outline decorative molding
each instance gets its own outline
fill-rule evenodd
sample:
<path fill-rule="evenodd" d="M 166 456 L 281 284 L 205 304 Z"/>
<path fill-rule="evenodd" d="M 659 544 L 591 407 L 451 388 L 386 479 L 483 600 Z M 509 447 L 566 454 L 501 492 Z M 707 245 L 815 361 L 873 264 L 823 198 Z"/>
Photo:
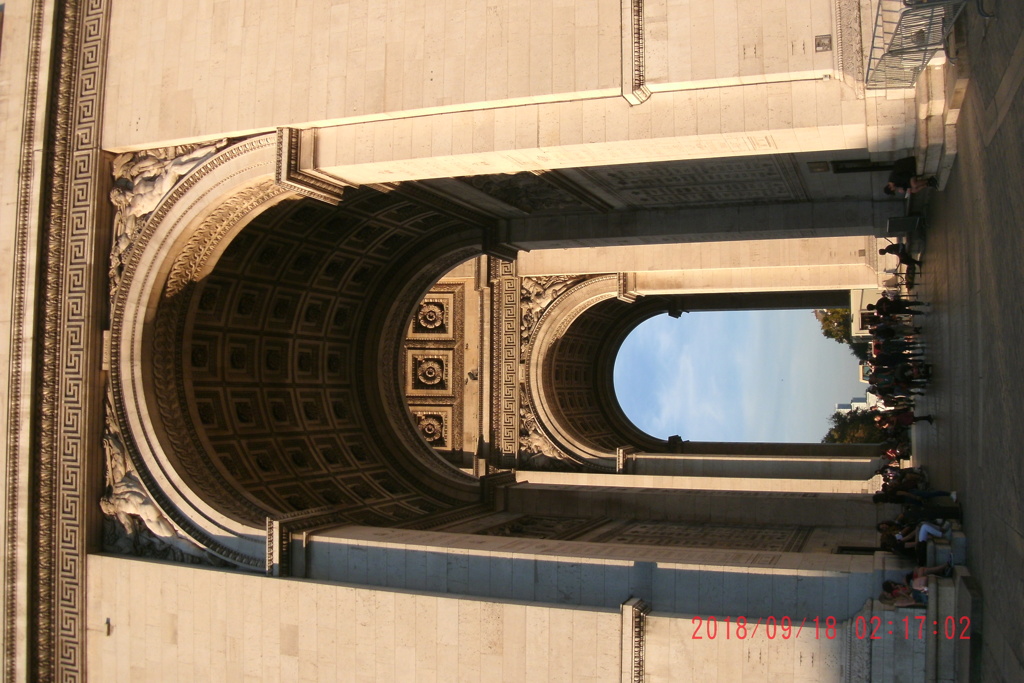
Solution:
<path fill-rule="evenodd" d="M 617 294 L 617 298 L 622 301 L 629 303 L 637 302 L 639 295 L 636 290 L 636 274 L 631 272 L 622 272 L 617 274 L 618 283 Z"/>
<path fill-rule="evenodd" d="M 85 567 L 87 507 L 93 504 L 84 497 L 94 488 L 88 484 L 91 460 L 98 455 L 102 405 L 101 392 L 95 381 L 102 362 L 102 300 L 94 286 L 101 260 L 96 258 L 106 214 L 99 199 L 104 184 L 99 144 L 107 34 L 107 0 L 70 0 L 60 5 L 54 17 L 60 54 L 54 86 L 53 114 L 48 134 L 53 146 L 42 156 L 50 161 L 48 193 L 41 222 L 43 227 L 44 279 L 41 289 L 42 346 L 38 361 L 39 374 L 39 435 L 36 460 L 38 489 L 35 545 L 37 549 L 37 593 L 29 598 L 37 607 L 34 677 L 40 680 L 83 678 L 85 646 Z"/>
<path fill-rule="evenodd" d="M 520 447 L 519 372 L 521 341 L 521 296 L 519 280 L 514 274 L 514 262 L 492 258 L 490 276 L 492 283 L 492 314 L 497 318 L 492 339 L 492 377 L 497 386 L 492 388 L 492 422 L 493 442 L 498 447 L 500 461 L 496 464 L 503 468 L 514 467 Z"/>
<path fill-rule="evenodd" d="M 557 212 L 577 213 L 591 208 L 591 202 L 587 193 L 567 179 L 560 183 L 551 171 L 523 171 L 517 173 L 468 176 L 460 177 L 458 181 L 483 193 L 507 206 L 526 214 L 535 214 Z"/>
<path fill-rule="evenodd" d="M 546 182 L 568 193 L 587 206 L 601 213 L 608 213 L 614 210 L 615 206 L 593 192 L 588 188 L 580 184 L 564 171 L 559 169 L 545 170 L 532 171 L 532 173 Z"/>
<path fill-rule="evenodd" d="M 484 517 L 494 512 L 484 504 L 472 504 L 423 516 L 411 521 L 394 525 L 393 528 L 401 529 L 441 531 L 448 527 L 466 522 L 471 519 Z"/>
<path fill-rule="evenodd" d="M 628 445 L 616 448 L 616 473 L 622 474 L 627 473 L 631 473 L 631 465 L 633 461 L 632 455 L 639 451 L 635 446 Z"/>
<path fill-rule="evenodd" d="M 809 199 L 793 154 L 776 154 L 770 147 L 763 149 L 763 154 L 662 162 L 655 164 L 612 165 L 575 169 L 574 173 L 598 192 L 628 207 L 639 210 L 647 210 L 805 202 Z M 709 150 L 708 157 L 716 157 L 719 151 Z"/>
<path fill-rule="evenodd" d="M 46 175 L 45 164 L 36 164 L 36 142 L 42 122 L 37 117 L 41 70 L 43 66 L 42 51 L 44 12 L 48 3 L 41 0 L 34 0 L 29 13 L 28 45 L 21 138 L 20 142 L 14 235 L 14 268 L 12 283 L 10 359 L 9 363 L 8 416 L 25 415 L 22 399 L 28 384 L 35 372 L 31 356 L 33 335 L 26 325 L 28 317 L 29 291 L 33 284 L 29 279 L 33 204 L 33 181 L 37 174 Z M 20 495 L 23 482 L 32 468 L 23 466 L 23 448 L 27 447 L 22 438 L 23 422 L 18 419 L 8 419 L 6 466 L 4 574 L 4 662 L 3 675 L 6 683 L 16 680 L 20 644 L 28 643 L 29 650 L 36 644 L 18 632 L 19 605 L 34 603 L 28 594 L 37 583 L 38 577 L 31 574 L 31 561 L 26 561 L 24 578 L 19 572 L 22 555 L 18 540 L 31 536 L 23 527 L 33 528 L 32 514 L 23 514 L 31 503 Z M 31 553 L 33 543 L 24 551 Z"/>
<path fill-rule="evenodd" d="M 353 185 L 340 179 L 316 172 L 312 162 L 315 149 L 316 129 L 300 129 L 283 127 L 277 129 L 277 160 L 275 172 L 275 180 L 277 184 L 290 191 L 333 205 L 339 205 L 344 198 L 345 188 Z"/>
<path fill-rule="evenodd" d="M 621 604 L 622 670 L 622 680 L 631 683 L 642 683 L 645 679 L 645 666 L 646 616 L 651 612 L 651 605 L 640 598 L 632 597 Z"/>
<path fill-rule="evenodd" d="M 497 536 L 554 540 L 575 540 L 603 526 L 610 521 L 606 518 L 587 518 L 532 514 L 524 514 L 472 532 L 477 535 Z"/>
<path fill-rule="evenodd" d="M 517 483 L 516 477 L 514 472 L 509 470 L 482 475 L 480 478 L 481 486 L 481 503 L 489 509 L 495 509 L 498 501 L 500 491 Z"/>
<path fill-rule="evenodd" d="M 515 273 L 515 264 L 520 248 L 509 242 L 504 238 L 508 233 L 508 222 L 503 220 L 494 225 L 487 227 L 483 230 L 482 252 L 494 260 L 500 260 L 511 264 L 510 275 Z"/>
<path fill-rule="evenodd" d="M 266 521 L 267 551 L 265 565 L 266 576 L 283 577 L 291 576 L 292 567 L 291 554 L 293 534 L 315 529 L 349 523 L 343 506 L 325 506 L 273 517 L 267 517 Z"/>
<path fill-rule="evenodd" d="M 621 42 L 622 48 L 621 85 L 623 98 L 632 105 L 640 105 L 652 95 L 646 84 L 644 57 L 644 17 L 643 0 L 621 0 Z"/>

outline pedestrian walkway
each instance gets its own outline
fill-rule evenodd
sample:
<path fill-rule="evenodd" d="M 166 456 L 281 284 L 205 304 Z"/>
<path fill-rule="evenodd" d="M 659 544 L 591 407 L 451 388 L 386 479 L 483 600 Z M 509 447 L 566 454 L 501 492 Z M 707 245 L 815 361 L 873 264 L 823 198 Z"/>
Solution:
<path fill-rule="evenodd" d="M 970 81 L 957 125 L 957 156 L 944 189 L 930 199 L 921 243 L 924 263 L 916 282 L 919 296 L 933 304 L 935 313 L 923 320 L 935 373 L 927 394 L 918 403 L 919 411 L 936 415 L 935 426 L 915 429 L 915 461 L 928 469 L 935 487 L 957 489 L 964 512 L 963 527 L 969 540 L 967 564 L 983 595 L 983 615 L 972 623 L 981 644 L 976 656 L 981 681 L 1024 681 L 1024 572 L 1024 416 L 1021 404 L 1021 380 L 1024 376 L 1024 142 L 1024 117 L 1017 113 L 1024 97 L 1024 3 L 988 3 L 999 17 L 987 21 L 974 12 L 967 15 L 966 50 L 960 65 L 970 71 Z"/>

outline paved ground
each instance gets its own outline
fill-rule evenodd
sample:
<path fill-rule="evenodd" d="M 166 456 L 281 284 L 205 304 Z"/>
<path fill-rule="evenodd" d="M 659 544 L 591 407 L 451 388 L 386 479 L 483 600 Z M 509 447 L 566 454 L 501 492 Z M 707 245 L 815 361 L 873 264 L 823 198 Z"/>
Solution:
<path fill-rule="evenodd" d="M 918 405 L 936 416 L 935 426 L 916 427 L 916 456 L 929 470 L 936 487 L 957 489 L 961 495 L 969 544 L 969 569 L 980 581 L 984 598 L 982 681 L 1024 682 L 1024 367 L 1024 87 L 1024 4 L 1018 0 L 986 0 L 987 9 L 999 12 L 997 20 L 983 20 L 969 1 L 967 9 L 967 49 L 971 82 L 958 126 L 958 155 L 946 190 L 932 197 L 924 240 L 924 267 L 917 286 L 921 300 L 933 302 L 935 313 L 923 318 L 936 373 L 930 391 Z"/>

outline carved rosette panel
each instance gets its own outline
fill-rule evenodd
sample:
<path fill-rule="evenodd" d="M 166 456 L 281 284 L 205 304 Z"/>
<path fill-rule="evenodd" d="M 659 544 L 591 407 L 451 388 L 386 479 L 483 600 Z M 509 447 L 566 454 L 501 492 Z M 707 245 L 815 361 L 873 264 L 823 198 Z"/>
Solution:
<path fill-rule="evenodd" d="M 409 352 L 407 356 L 408 379 L 407 392 L 409 396 L 452 396 L 452 379 L 450 375 L 452 364 L 452 353 L 448 350 L 435 350 L 437 351 Z"/>
<path fill-rule="evenodd" d="M 433 293 L 420 303 L 411 323 L 409 334 L 410 338 L 425 339 L 451 339 L 453 335 L 453 328 L 451 319 L 453 307 L 453 294 Z"/>
<path fill-rule="evenodd" d="M 450 428 L 453 408 L 444 406 L 413 406 L 412 411 L 419 433 L 431 447 L 439 449 L 450 449 L 451 441 Z"/>
<path fill-rule="evenodd" d="M 405 374 L 405 399 L 421 437 L 433 448 L 446 454 L 461 453 L 463 446 L 464 401 L 465 313 L 465 284 L 460 281 L 447 281 L 443 279 L 432 287 L 430 291 L 418 304 L 411 318 L 404 343 L 406 357 Z"/>

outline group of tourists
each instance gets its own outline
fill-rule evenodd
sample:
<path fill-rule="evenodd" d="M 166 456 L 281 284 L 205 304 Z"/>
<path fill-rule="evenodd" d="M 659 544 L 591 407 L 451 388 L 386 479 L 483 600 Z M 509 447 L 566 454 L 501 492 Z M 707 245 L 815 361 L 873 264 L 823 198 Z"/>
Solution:
<path fill-rule="evenodd" d="M 868 390 L 878 398 L 874 422 L 887 438 L 885 455 L 889 462 L 875 472 L 882 478 L 881 489 L 872 497 L 875 503 L 899 503 L 903 510 L 897 517 L 879 523 L 880 545 L 883 549 L 914 560 L 917 568 L 906 575 L 904 582 L 885 581 L 880 599 L 895 606 L 924 606 L 927 602 L 928 575 L 952 575 L 952 554 L 945 564 L 927 567 L 927 545 L 929 540 L 939 538 L 951 539 L 953 522 L 961 518 L 956 492 L 931 488 L 925 471 L 919 467 L 901 467 L 901 461 L 911 455 L 910 427 L 919 422 L 934 423 L 933 416 L 915 414 L 913 397 L 923 394 L 933 368 L 925 361 L 921 326 L 915 324 L 914 316 L 927 315 L 927 304 L 894 291 L 868 305 L 867 324 L 872 336 L 869 364 Z M 888 188 L 913 193 L 934 184 L 913 175 L 912 158 L 893 175 L 902 175 L 893 182 L 892 177 Z M 921 267 L 921 261 L 910 254 L 905 244 L 896 243 L 879 250 L 880 255 L 895 255 L 910 277 L 913 270 Z"/>
<path fill-rule="evenodd" d="M 876 395 L 882 407 L 905 412 L 913 407 L 913 395 L 923 394 L 933 368 L 924 359 L 924 347 L 920 337 L 921 327 L 914 324 L 913 316 L 927 314 L 921 307 L 927 305 L 920 301 L 907 299 L 896 292 L 887 296 L 883 295 L 877 302 L 867 305 L 866 322 L 872 337 L 870 357 L 868 361 L 870 371 L 867 377 L 869 383 L 868 392 Z M 911 422 L 899 423 L 906 427 L 914 420 L 911 409 Z"/>
<path fill-rule="evenodd" d="M 956 492 L 930 488 L 926 472 L 921 467 L 905 468 L 890 464 L 882 467 L 877 472 L 883 479 L 882 490 L 875 494 L 874 501 L 878 503 L 898 503 L 903 505 L 902 511 L 896 518 L 878 523 L 877 530 L 881 534 L 880 548 L 914 560 L 918 568 L 907 574 L 905 583 L 886 581 L 883 585 L 881 599 L 897 606 L 921 606 L 927 602 L 927 576 L 934 574 L 949 576 L 952 572 L 952 554 L 946 564 L 932 567 L 927 566 L 927 542 L 941 537 L 951 541 L 954 520 L 961 519 Z"/>

